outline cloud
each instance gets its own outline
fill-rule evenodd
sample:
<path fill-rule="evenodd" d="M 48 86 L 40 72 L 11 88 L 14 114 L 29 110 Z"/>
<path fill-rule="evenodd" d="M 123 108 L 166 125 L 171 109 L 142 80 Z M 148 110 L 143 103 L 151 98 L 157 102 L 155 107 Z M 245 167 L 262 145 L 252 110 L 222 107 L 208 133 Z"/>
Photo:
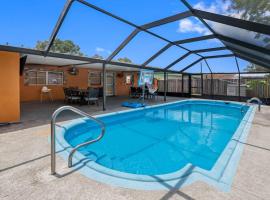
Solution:
<path fill-rule="evenodd" d="M 105 49 L 100 47 L 96 47 L 96 52 L 104 52 L 105 50 Z"/>
<path fill-rule="evenodd" d="M 201 1 L 194 5 L 194 8 L 197 9 L 206 11 L 214 13 L 223 14 L 229 14 L 229 9 L 231 5 L 231 1 L 229 0 L 225 1 L 218 0 L 211 2 L 211 4 L 207 5 L 206 6 L 205 2 Z"/>
<path fill-rule="evenodd" d="M 188 33 L 195 32 L 201 34 L 206 35 L 210 34 L 210 31 L 203 25 L 198 22 L 194 22 L 189 19 L 184 19 L 179 22 L 179 26 L 177 32 L 182 33 Z"/>
<path fill-rule="evenodd" d="M 98 53 L 105 53 L 110 54 L 113 53 L 109 50 L 105 49 L 101 47 L 96 47 L 95 51 Z"/>
<path fill-rule="evenodd" d="M 214 13 L 217 13 L 218 9 L 216 3 L 212 3 L 208 6 L 203 2 L 199 2 L 193 6 L 195 7 L 193 8 L 200 10 L 206 11 Z"/>

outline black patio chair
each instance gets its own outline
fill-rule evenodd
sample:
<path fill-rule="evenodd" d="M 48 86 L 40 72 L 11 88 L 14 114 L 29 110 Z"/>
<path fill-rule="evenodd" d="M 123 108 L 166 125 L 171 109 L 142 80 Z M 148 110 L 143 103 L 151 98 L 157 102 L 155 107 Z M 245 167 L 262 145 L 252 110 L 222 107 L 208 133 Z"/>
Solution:
<path fill-rule="evenodd" d="M 137 87 L 136 90 L 136 97 L 141 97 L 143 93 L 143 89 L 141 87 Z"/>
<path fill-rule="evenodd" d="M 68 88 L 66 92 L 67 92 L 67 98 L 68 102 L 75 103 L 73 102 L 78 103 L 81 101 L 81 96 L 79 91 L 75 89 L 72 89 Z"/>
<path fill-rule="evenodd" d="M 130 87 L 130 97 L 133 98 L 137 97 L 137 92 L 136 87 Z"/>
<path fill-rule="evenodd" d="M 98 107 L 99 105 L 99 89 L 95 88 L 89 88 L 87 92 L 84 95 L 84 99 L 88 104 L 88 105 L 92 102 L 96 104 Z"/>

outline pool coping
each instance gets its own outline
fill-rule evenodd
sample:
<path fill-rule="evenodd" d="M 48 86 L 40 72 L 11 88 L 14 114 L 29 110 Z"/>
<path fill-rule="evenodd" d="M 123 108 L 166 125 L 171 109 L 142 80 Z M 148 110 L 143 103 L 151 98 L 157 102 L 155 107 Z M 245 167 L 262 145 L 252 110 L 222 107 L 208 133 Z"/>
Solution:
<path fill-rule="evenodd" d="M 79 152 L 76 152 L 74 156 L 75 165 L 73 169 L 78 171 L 84 175 L 96 181 L 120 187 L 136 189 L 149 190 L 177 189 L 199 180 L 203 181 L 218 188 L 222 191 L 229 191 L 243 150 L 244 142 L 246 141 L 257 106 L 251 105 L 249 108 L 241 122 L 233 135 L 231 140 L 226 146 L 212 169 L 208 171 L 198 167 L 196 167 L 189 163 L 181 169 L 175 172 L 167 174 L 151 176 L 143 175 L 138 175 L 116 171 L 100 165 L 93 161 L 85 160 L 85 156 Z M 83 122 L 84 118 L 66 121 L 64 125 L 56 127 L 57 134 L 56 135 L 56 148 L 62 158 L 67 159 L 71 148 L 64 138 L 65 128 L 70 128 L 80 121 Z M 93 117 L 100 117 L 111 116 L 122 113 L 133 112 L 141 110 L 149 109 L 167 105 L 191 102 L 204 102 L 219 105 L 226 103 L 242 105 L 246 105 L 239 102 L 210 100 L 190 99 L 187 100 L 183 100 L 140 108 L 129 110 L 119 111 L 111 113 L 96 115 Z M 221 170 L 225 163 L 225 169 Z M 217 174 L 216 178 L 213 174 Z"/>

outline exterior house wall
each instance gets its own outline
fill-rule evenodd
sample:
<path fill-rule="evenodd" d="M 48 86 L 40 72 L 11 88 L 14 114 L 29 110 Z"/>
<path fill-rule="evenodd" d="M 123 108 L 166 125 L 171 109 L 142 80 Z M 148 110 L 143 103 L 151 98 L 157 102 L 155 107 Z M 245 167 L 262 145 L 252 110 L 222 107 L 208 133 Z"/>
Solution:
<path fill-rule="evenodd" d="M 0 96 L 1 94 L 0 103 L 0 123 L 11 122 L 18 122 L 20 119 L 20 100 L 19 73 L 19 67 L 20 63 L 19 62 L 20 56 L 18 53 L 2 52 L 0 50 L 0 69 L 1 67 L 0 76 Z"/>
<path fill-rule="evenodd" d="M 85 68 L 78 68 L 78 73 L 76 76 L 70 75 L 68 71 L 69 67 L 62 67 L 39 65 L 28 65 L 25 67 L 25 71 L 31 69 L 38 69 L 46 71 L 46 70 L 51 71 L 64 71 L 64 85 L 48 85 L 47 87 L 51 89 L 53 98 L 55 100 L 63 100 L 64 96 L 63 87 L 76 87 L 84 89 L 88 88 L 88 78 L 90 70 Z M 22 102 L 31 101 L 40 101 L 40 95 L 43 85 L 28 85 L 24 83 L 24 76 L 20 76 L 20 97 Z M 129 95 L 129 89 L 131 85 L 125 84 L 125 74 L 134 74 L 134 85 L 138 85 L 137 84 L 138 77 L 137 72 L 115 72 L 115 95 L 120 96 L 125 96 Z M 99 88 L 103 85 L 90 86 Z M 100 71 L 98 70 L 92 69 L 91 71 Z M 119 76 L 119 74 L 123 74 L 123 76 Z"/>
<path fill-rule="evenodd" d="M 117 73 L 116 74 L 116 78 L 115 85 L 116 89 L 115 92 L 117 96 L 125 96 L 129 95 L 130 87 L 132 86 L 137 86 L 138 84 L 138 73 L 136 72 L 119 72 Z M 131 85 L 125 83 L 126 74 L 133 74 L 134 77 L 133 84 L 134 85 L 130 84 Z"/>
<path fill-rule="evenodd" d="M 64 73 L 64 84 L 62 85 L 49 85 L 48 88 L 50 88 L 52 92 L 53 99 L 56 100 L 63 100 L 64 96 L 63 87 L 77 87 L 85 89 L 88 87 L 88 70 L 84 68 L 79 68 L 78 71 L 78 75 L 74 76 L 69 74 L 68 72 L 68 68 L 66 67 L 61 69 L 61 68 L 53 66 L 39 66 L 31 65 L 32 68 L 33 66 L 33 69 L 49 70 L 56 71 L 63 71 Z M 28 101 L 35 101 L 40 100 L 40 95 L 43 85 L 26 85 L 24 82 L 24 76 L 20 76 L 20 86 L 21 90 L 20 94 L 22 103 L 23 102 Z M 26 66 L 26 71 L 30 66 Z"/>

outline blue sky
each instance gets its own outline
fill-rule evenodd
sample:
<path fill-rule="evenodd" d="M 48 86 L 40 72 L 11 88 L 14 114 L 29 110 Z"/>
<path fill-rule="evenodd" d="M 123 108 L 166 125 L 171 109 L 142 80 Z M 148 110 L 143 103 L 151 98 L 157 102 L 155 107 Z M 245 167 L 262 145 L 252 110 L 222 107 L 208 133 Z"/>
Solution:
<path fill-rule="evenodd" d="M 47 40 L 52 30 L 65 3 L 65 0 L 48 0 L 44 1 L 36 0 L 1 0 L 0 15 L 1 19 L 0 43 L 15 46 L 22 46 L 30 48 L 34 48 L 37 40 Z M 58 35 L 59 39 L 68 39 L 72 40 L 81 47 L 81 51 L 89 56 L 99 54 L 106 58 L 134 29 L 134 28 L 91 9 L 76 2 L 73 5 Z M 100 7 L 124 18 L 138 25 L 140 25 L 185 11 L 188 9 L 178 0 L 87 0 L 88 1 Z M 130 44 L 120 52 L 116 59 L 120 57 L 127 57 L 137 64 L 141 64 L 168 43 L 142 32 L 138 34 Z M 194 16 L 183 20 L 174 22 L 163 26 L 154 28 L 150 30 L 155 33 L 167 38 L 172 41 L 211 34 Z M 177 47 L 171 47 L 157 59 L 150 63 L 152 66 L 161 67 L 165 67 L 179 57 L 185 54 L 186 51 Z M 234 58 L 228 58 L 226 59 L 212 59 L 208 61 L 214 72 L 237 72 Z M 211 11 L 217 11 L 224 4 L 219 4 L 217 0 L 207 1 L 203 2 L 199 0 L 190 0 L 189 2 L 195 6 L 200 6 Z M 189 49 L 198 49 L 222 46 L 220 42 L 214 40 L 210 40 L 202 43 L 197 43 L 182 45 Z M 192 62 L 197 57 L 193 55 L 174 66 L 173 69 L 180 70 Z M 188 71 L 197 73 L 200 68 L 200 63 Z M 239 59 L 241 69 L 245 68 L 248 63 Z M 203 71 L 208 72 L 207 68 L 203 62 Z M 219 8 L 213 8 L 214 5 Z M 220 54 L 225 52 L 216 52 Z"/>

